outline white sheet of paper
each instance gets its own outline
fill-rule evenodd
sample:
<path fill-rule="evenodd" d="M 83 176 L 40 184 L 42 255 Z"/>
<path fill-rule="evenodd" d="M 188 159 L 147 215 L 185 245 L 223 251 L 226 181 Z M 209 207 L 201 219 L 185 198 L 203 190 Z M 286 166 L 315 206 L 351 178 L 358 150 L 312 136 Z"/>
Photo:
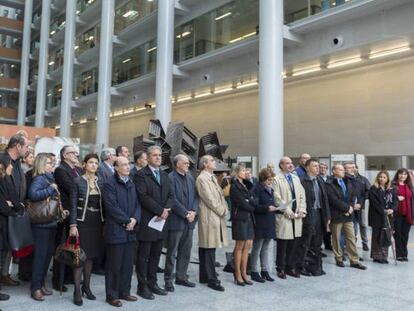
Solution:
<path fill-rule="evenodd" d="M 284 212 L 289 205 L 290 207 L 290 203 L 291 204 L 297 199 L 293 199 L 285 203 L 280 204 L 277 208 L 277 212 L 278 211 Z"/>
<path fill-rule="evenodd" d="M 157 220 L 158 218 L 158 216 L 154 216 L 149 222 L 148 225 L 149 227 L 161 232 L 162 232 L 163 228 L 165 224 L 166 220 L 162 219 L 161 220 Z"/>

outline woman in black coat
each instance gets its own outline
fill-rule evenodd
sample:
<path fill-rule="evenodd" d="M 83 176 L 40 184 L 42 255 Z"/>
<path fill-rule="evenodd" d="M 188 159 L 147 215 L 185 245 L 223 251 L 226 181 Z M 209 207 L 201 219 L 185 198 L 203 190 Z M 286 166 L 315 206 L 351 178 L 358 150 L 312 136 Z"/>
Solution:
<path fill-rule="evenodd" d="M 247 279 L 247 271 L 248 255 L 251 248 L 254 237 L 254 225 L 255 221 L 254 216 L 254 212 L 257 205 L 257 201 L 251 191 L 252 184 L 246 180 L 246 169 L 244 164 L 238 163 L 234 170 L 235 175 L 232 181 L 230 190 L 231 206 L 232 236 L 233 240 L 235 240 L 234 257 L 234 283 L 240 286 L 250 285 L 254 284 Z"/>
<path fill-rule="evenodd" d="M 268 260 L 271 241 L 276 239 L 276 230 L 275 211 L 276 209 L 272 185 L 275 174 L 271 169 L 265 168 L 260 171 L 259 176 L 259 183 L 256 184 L 255 190 L 255 194 L 258 199 L 258 204 L 254 212 L 256 222 L 255 227 L 255 238 L 253 242 L 253 247 L 251 255 L 251 276 L 252 280 L 262 283 L 266 280 L 271 282 L 275 280 L 269 275 L 269 267 Z M 260 256 L 261 271 L 260 276 L 256 267 Z"/>
<path fill-rule="evenodd" d="M 369 211 L 368 216 L 369 224 L 372 228 L 371 251 L 371 257 L 373 261 L 382 264 L 388 264 L 387 257 L 388 259 L 388 247 L 384 246 L 381 240 L 381 232 L 386 224 L 392 224 L 392 218 L 397 206 L 398 201 L 395 189 L 392 188 L 388 171 L 380 171 L 377 175 L 374 184 L 369 191 Z"/>
<path fill-rule="evenodd" d="M 86 252 L 87 259 L 82 267 L 73 269 L 74 275 L 74 304 L 79 306 L 83 304 L 81 293 L 86 295 L 86 299 L 95 300 L 96 298 L 92 293 L 90 287 L 90 281 L 94 258 L 99 258 L 103 252 L 104 247 L 103 242 L 103 224 L 104 218 L 102 205 L 101 190 L 103 185 L 96 175 L 99 163 L 99 157 L 95 154 L 87 154 L 83 161 L 83 166 L 85 174 L 74 179 L 74 185 L 70 194 L 70 198 L 71 206 L 69 219 L 70 227 L 70 236 L 75 237 L 79 239 L 81 248 Z M 82 274 L 83 274 L 83 279 L 82 290 L 80 286 Z"/>

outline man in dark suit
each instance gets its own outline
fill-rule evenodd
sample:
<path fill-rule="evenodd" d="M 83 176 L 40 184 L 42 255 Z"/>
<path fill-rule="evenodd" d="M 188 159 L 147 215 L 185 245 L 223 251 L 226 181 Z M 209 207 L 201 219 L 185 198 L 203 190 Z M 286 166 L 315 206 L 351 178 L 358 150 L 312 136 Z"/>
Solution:
<path fill-rule="evenodd" d="M 344 234 L 346 243 L 346 247 L 352 267 L 363 270 L 367 268 L 361 264 L 360 264 L 355 241 L 354 229 L 352 219 L 352 213 L 360 208 L 359 204 L 355 203 L 357 194 L 351 181 L 345 177 L 345 171 L 342 164 L 335 164 L 332 169 L 333 177 L 326 182 L 326 187 L 328 196 L 331 215 L 331 222 L 330 227 L 332 234 L 332 244 L 337 267 L 344 267 L 343 258 L 343 252 L 340 246 L 340 240 L 341 230 Z"/>
<path fill-rule="evenodd" d="M 19 209 L 25 200 L 26 196 L 26 181 L 24 172 L 21 166 L 21 160 L 26 154 L 28 150 L 28 142 L 27 138 L 20 134 L 16 134 L 10 138 L 10 139 L 5 152 L 0 155 L 1 161 L 5 166 L 12 165 L 12 171 L 10 175 L 5 174 L 4 179 L 9 189 L 14 189 L 15 191 L 8 193 L 11 197 L 10 200 L 15 209 Z M 15 286 L 19 285 L 19 282 L 12 279 L 8 273 L 12 257 L 12 251 L 2 251 L 0 254 L 0 260 L 1 262 L 0 267 L 2 268 L 0 282 L 1 284 L 9 286 Z M 9 299 L 8 294 L 0 294 L 0 300 L 5 300 Z M 19 275 L 22 273 L 19 266 Z"/>
<path fill-rule="evenodd" d="M 160 170 L 161 162 L 161 148 L 157 146 L 152 146 L 147 149 L 148 161 L 148 166 L 139 171 L 135 179 L 135 183 L 142 208 L 141 224 L 138 233 L 138 240 L 139 240 L 137 261 L 138 295 L 145 299 L 155 299 L 153 294 L 162 295 L 167 295 L 166 291 L 158 286 L 157 281 L 157 270 L 162 249 L 163 241 L 167 233 L 167 225 L 165 224 L 160 231 L 149 226 L 150 219 L 155 219 L 162 222 L 166 221 L 168 217 L 174 202 L 173 194 L 170 188 L 170 183 L 167 174 Z"/>
<path fill-rule="evenodd" d="M 306 161 L 305 166 L 307 173 L 300 179 L 305 192 L 307 209 L 307 214 L 303 221 L 302 234 L 297 247 L 297 269 L 302 275 L 311 276 L 311 272 L 306 270 L 305 265 L 305 258 L 309 250 L 313 258 L 321 256 L 321 251 L 320 251 L 323 239 L 323 235 L 327 228 L 330 222 L 330 214 L 329 203 L 325 186 L 325 182 L 318 176 L 319 172 L 319 162 L 315 159 L 312 158 Z M 323 270 L 321 273 L 324 274 Z"/>
<path fill-rule="evenodd" d="M 130 295 L 131 284 L 136 236 L 135 227 L 140 222 L 141 210 L 136 191 L 135 186 L 129 177 L 130 168 L 128 159 L 122 156 L 117 158 L 115 166 L 116 171 L 114 175 L 108 178 L 104 185 L 103 198 L 104 206 L 106 214 L 105 237 L 107 255 L 105 277 L 106 300 L 110 305 L 118 307 L 122 306 L 120 299 L 128 301 L 136 301 L 137 297 Z"/>
<path fill-rule="evenodd" d="M 195 219 L 198 212 L 198 199 L 196 194 L 195 183 L 194 179 L 189 172 L 189 167 L 190 163 L 188 157 L 182 154 L 178 154 L 174 159 L 175 170 L 168 175 L 171 183 L 171 188 L 174 195 L 174 204 L 172 207 L 172 212 L 169 218 L 168 223 L 167 253 L 164 277 L 165 281 L 165 289 L 170 292 L 174 292 L 174 288 L 172 281 L 175 262 L 176 260 L 176 265 L 175 284 L 189 287 L 195 287 L 195 283 L 189 281 L 187 277 L 187 272 L 191 253 L 193 237 L 193 231 L 196 223 Z"/>
<path fill-rule="evenodd" d="M 59 190 L 63 209 L 70 210 L 70 193 L 74 183 L 74 179 L 82 174 L 82 170 L 78 165 L 78 152 L 74 146 L 66 145 L 60 151 L 60 164 L 55 171 L 55 180 Z M 68 227 L 67 223 L 63 222 L 58 224 L 56 235 L 55 246 L 57 247 L 67 235 Z M 59 277 L 60 263 L 55 260 L 53 262 L 53 270 L 52 285 L 55 290 L 59 290 Z M 65 279 L 66 280 L 70 279 L 72 275 L 70 268 L 66 268 Z M 63 286 L 63 291 L 67 291 L 67 287 Z"/>
<path fill-rule="evenodd" d="M 109 177 L 114 175 L 115 171 L 114 167 L 114 163 L 116 160 L 116 153 L 114 148 L 104 148 L 101 152 L 101 163 L 99 164 L 98 171 L 98 178 L 103 179 L 101 180 L 106 181 Z"/>
<path fill-rule="evenodd" d="M 144 151 L 139 151 L 134 154 L 134 165 L 132 169 L 131 168 L 130 176 L 132 180 L 135 180 L 135 178 L 138 173 L 138 171 L 147 166 L 148 163 L 147 158 L 147 153 Z"/>

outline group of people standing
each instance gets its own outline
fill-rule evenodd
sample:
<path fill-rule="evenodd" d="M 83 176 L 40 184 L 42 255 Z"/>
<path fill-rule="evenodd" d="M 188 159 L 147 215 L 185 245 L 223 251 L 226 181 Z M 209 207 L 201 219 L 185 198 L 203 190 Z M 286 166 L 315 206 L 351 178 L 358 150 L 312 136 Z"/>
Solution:
<path fill-rule="evenodd" d="M 10 286 L 20 285 L 8 275 L 12 256 L 8 238 L 8 218 L 22 213 L 33 203 L 59 197 L 63 208 L 69 215 L 64 222 L 54 219 L 47 223 L 32 223 L 33 253 L 19 260 L 19 279 L 31 282 L 31 297 L 40 302 L 54 292 L 46 286 L 46 277 L 52 257 L 58 245 L 68 240 L 80 246 L 87 255 L 82 266 L 65 270 L 62 281 L 62 265 L 53 259 L 52 289 L 67 291 L 65 284 L 74 283 L 73 303 L 81 307 L 84 297 L 89 300 L 97 299 L 90 285 L 92 271 L 104 268 L 106 299 L 107 303 L 116 307 L 122 306 L 122 301 L 136 301 L 137 297 L 131 294 L 131 279 L 135 268 L 138 281 L 137 296 L 151 300 L 175 291 L 175 286 L 196 287 L 188 275 L 194 231 L 198 226 L 199 282 L 216 291 L 225 291 L 216 272 L 216 249 L 228 246 L 227 219 L 231 220 L 231 231 L 235 246 L 233 251 L 234 283 L 239 286 L 252 286 L 254 281 L 262 283 L 274 281 L 270 273 L 272 268 L 269 262 L 272 241 L 276 240 L 276 271 L 279 278 L 323 275 L 322 262 L 322 243 L 327 250 L 332 246 L 337 266 L 344 268 L 345 252 L 349 258 L 351 267 L 364 270 L 355 245 L 359 227 L 364 250 L 368 250 L 365 216 L 365 200 L 369 199 L 369 224 L 372 228 L 371 256 L 377 263 L 387 263 L 388 245 L 384 244 L 383 228 L 387 224 L 393 228 L 398 260 L 406 262 L 408 237 L 414 214 L 412 179 L 407 169 L 399 169 L 392 183 L 386 170 L 378 174 L 372 187 L 364 177 L 358 174 L 354 163 L 337 164 L 332 167 L 332 176 L 327 176 L 325 165 L 305 154 L 301 155 L 300 164 L 296 169 L 289 157 L 283 157 L 279 162 L 280 172 L 276 173 L 271 163 L 259 172 L 258 179 L 252 177 L 245 165 L 240 163 L 235 166 L 233 177 L 222 185 L 216 176 L 216 160 L 208 154 L 199 159 L 200 174 L 195 179 L 190 171 L 190 159 L 182 153 L 173 158 L 174 169 L 168 174 L 161 169 L 162 151 L 157 145 L 134 154 L 134 164 L 129 163 L 129 149 L 125 146 L 103 149 L 100 156 L 90 153 L 80 163 L 76 147 L 68 145 L 60 150 L 60 163 L 56 168 L 56 155 L 49 153 L 38 153 L 31 164 L 27 138 L 17 134 L 11 138 L 5 151 L 0 157 L 0 283 Z M 157 275 L 163 247 L 166 251 L 163 287 L 159 286 Z M 9 299 L 8 295 L 0 293 L 0 300 Z"/>

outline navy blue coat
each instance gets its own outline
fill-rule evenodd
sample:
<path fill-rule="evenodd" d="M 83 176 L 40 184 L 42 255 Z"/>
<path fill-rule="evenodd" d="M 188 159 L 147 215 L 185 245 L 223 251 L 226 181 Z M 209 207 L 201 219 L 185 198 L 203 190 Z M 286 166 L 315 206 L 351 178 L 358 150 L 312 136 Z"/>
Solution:
<path fill-rule="evenodd" d="M 118 244 L 136 241 L 136 231 L 126 231 L 126 225 L 130 222 L 130 218 L 135 218 L 137 221 L 137 225 L 140 221 L 141 213 L 141 208 L 134 184 L 130 179 L 125 184 L 118 174 L 114 175 L 109 177 L 104 184 L 102 195 L 105 211 L 105 224 L 104 235 L 106 243 L 113 244 Z"/>
<path fill-rule="evenodd" d="M 255 230 L 255 239 L 276 239 L 276 226 L 275 213 L 267 211 L 270 205 L 276 206 L 274 201 L 273 188 L 270 193 L 266 190 L 263 184 L 257 183 L 255 190 L 255 194 L 258 199 L 258 205 L 255 210 L 255 217 L 256 221 Z"/>
<path fill-rule="evenodd" d="M 30 186 L 28 193 L 28 199 L 33 202 L 41 201 L 46 199 L 49 197 L 53 196 L 57 196 L 57 191 L 50 185 L 55 182 L 52 174 L 47 173 L 45 174 L 39 175 L 34 178 Z"/>
<path fill-rule="evenodd" d="M 187 188 L 188 198 L 184 197 L 182 186 L 181 178 L 178 173 L 174 170 L 173 172 L 169 173 L 168 177 L 169 177 L 171 188 L 174 198 L 174 203 L 172 207 L 172 212 L 169 217 L 168 222 L 168 229 L 172 231 L 182 231 L 188 226 L 189 229 L 194 229 L 196 222 L 188 223 L 186 216 L 189 211 L 195 211 L 198 215 L 199 205 L 196 191 L 194 178 L 189 173 L 185 176 L 187 184 Z"/>

